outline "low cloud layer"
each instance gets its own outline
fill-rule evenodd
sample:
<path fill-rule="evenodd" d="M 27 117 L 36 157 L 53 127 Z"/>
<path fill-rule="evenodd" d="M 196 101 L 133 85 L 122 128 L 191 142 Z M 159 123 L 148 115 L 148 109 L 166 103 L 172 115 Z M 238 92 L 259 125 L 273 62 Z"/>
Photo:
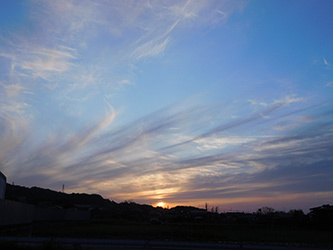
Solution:
<path fill-rule="evenodd" d="M 303 108 L 297 103 L 281 102 L 278 106 L 274 103 L 260 110 L 251 111 L 244 117 L 223 119 L 223 113 L 215 114 L 222 107 L 190 107 L 176 111 L 177 107 L 169 107 L 132 122 L 119 128 L 113 127 L 114 112 L 112 108 L 101 122 L 78 132 L 68 132 L 65 127 L 36 144 L 35 134 L 28 130 L 17 136 L 18 130 L 8 120 L 1 123 L 8 131 L 2 130 L 4 134 L 10 132 L 16 137 L 7 138 L 2 149 L 2 168 L 11 181 L 28 185 L 36 185 L 58 189 L 64 182 L 69 190 L 101 193 L 107 197 L 120 201 L 124 199 L 132 199 L 147 203 L 161 199 L 170 203 L 189 203 L 204 199 L 211 200 L 230 200 L 238 198 L 250 199 L 289 195 L 316 194 L 326 194 L 328 198 L 332 191 L 331 179 L 333 174 L 330 167 L 332 163 L 333 137 L 331 122 L 332 108 L 323 113 L 317 113 L 318 107 Z M 296 117 L 302 121 L 291 129 L 281 133 L 273 128 L 282 121 L 294 123 Z"/>

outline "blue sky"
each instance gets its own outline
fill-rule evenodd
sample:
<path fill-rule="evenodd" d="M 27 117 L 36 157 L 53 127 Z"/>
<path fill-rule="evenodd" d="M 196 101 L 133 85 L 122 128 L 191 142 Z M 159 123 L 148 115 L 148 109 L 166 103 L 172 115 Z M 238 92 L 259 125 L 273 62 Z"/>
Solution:
<path fill-rule="evenodd" d="M 26 186 L 37 186 L 60 190 L 64 183 L 67 192 L 97 193 L 119 202 L 127 199 L 154 205 L 162 201 L 169 205 L 219 206 L 220 211 L 240 210 L 253 211 L 263 206 L 269 206 L 282 210 L 300 208 L 306 211 L 310 207 L 333 202 L 333 102 L 333 16 L 333 2 L 328 0 L 258 1 L 144 1 L 33 1 L 5 1 L 0 4 L 0 170 L 7 176 L 8 182 Z"/>

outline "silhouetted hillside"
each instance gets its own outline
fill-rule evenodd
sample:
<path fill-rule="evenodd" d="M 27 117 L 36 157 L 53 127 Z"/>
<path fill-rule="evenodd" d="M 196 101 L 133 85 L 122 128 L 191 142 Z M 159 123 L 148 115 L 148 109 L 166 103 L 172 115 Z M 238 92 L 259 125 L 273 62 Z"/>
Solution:
<path fill-rule="evenodd" d="M 21 186 L 13 185 L 7 183 L 5 199 L 12 200 L 35 205 L 41 207 L 59 206 L 63 208 L 69 208 L 73 207 L 84 210 L 90 210 L 92 218 L 109 218 L 130 220 L 139 221 L 150 221 L 151 216 L 156 217 L 153 211 L 157 211 L 164 210 L 161 208 L 155 208 L 150 205 L 144 205 L 138 204 L 132 201 L 126 201 L 119 203 L 105 199 L 101 195 L 95 194 L 75 193 L 69 194 L 48 189 L 44 189 L 39 187 L 32 187 L 30 188 Z"/>
<path fill-rule="evenodd" d="M 87 205 L 103 207 L 107 207 L 113 204 L 114 202 L 104 198 L 97 194 L 81 194 L 75 193 L 69 194 L 61 192 L 54 191 L 49 189 L 45 189 L 37 187 L 33 187 L 29 188 L 15 185 L 7 184 L 6 190 L 5 199 L 18 201 L 36 205 L 44 206 L 57 205 L 65 208 L 67 207 L 71 207 L 75 205 Z"/>
<path fill-rule="evenodd" d="M 172 208 L 169 210 L 176 212 L 182 212 L 180 213 L 187 212 L 191 212 L 196 211 L 200 212 L 198 211 L 204 212 L 207 210 L 191 206 L 177 206 Z"/>
<path fill-rule="evenodd" d="M 205 223 L 222 224 L 232 226 L 251 226 L 266 228 L 289 227 L 326 229 L 333 230 L 333 206 L 327 204 L 319 207 L 311 208 L 311 212 L 305 216 L 302 210 L 291 210 L 288 212 L 280 211 L 276 211 L 272 208 L 266 207 L 261 208 L 255 213 L 234 212 L 218 213 L 217 209 L 210 211 L 190 206 L 179 206 L 168 209 L 146 205 L 138 204 L 132 201 L 126 201 L 119 203 L 105 199 L 101 195 L 95 194 L 74 193 L 70 194 L 37 187 L 30 188 L 7 184 L 5 199 L 28 203 L 42 207 L 59 206 L 63 208 L 69 208 L 73 207 L 84 210 L 90 210 L 92 218 L 111 219 L 117 220 L 149 222 L 157 224 L 162 223 Z"/>

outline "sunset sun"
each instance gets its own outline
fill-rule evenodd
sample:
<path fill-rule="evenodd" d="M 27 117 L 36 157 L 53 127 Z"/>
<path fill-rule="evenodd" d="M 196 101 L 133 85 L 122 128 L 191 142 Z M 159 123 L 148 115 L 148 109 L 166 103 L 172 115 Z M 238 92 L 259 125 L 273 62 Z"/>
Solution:
<path fill-rule="evenodd" d="M 162 208 L 166 207 L 166 203 L 162 202 L 159 202 L 155 205 L 158 207 L 164 207 Z"/>

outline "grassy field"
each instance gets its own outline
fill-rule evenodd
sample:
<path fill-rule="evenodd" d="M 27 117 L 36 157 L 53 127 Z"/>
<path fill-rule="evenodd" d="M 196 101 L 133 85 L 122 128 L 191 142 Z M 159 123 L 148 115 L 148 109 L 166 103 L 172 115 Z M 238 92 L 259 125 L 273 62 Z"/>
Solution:
<path fill-rule="evenodd" d="M 184 241 L 207 242 L 238 242 L 259 244 L 281 245 L 302 246 L 333 247 L 333 232 L 325 230 L 317 230 L 290 228 L 263 228 L 247 226 L 233 225 L 203 224 L 180 224 L 174 223 L 158 225 L 152 225 L 148 223 L 133 223 L 122 221 L 106 221 L 96 220 L 86 224 L 48 226 L 46 225 L 33 228 L 34 236 L 49 237 L 107 238 L 110 239 L 129 239 L 152 240 Z"/>

